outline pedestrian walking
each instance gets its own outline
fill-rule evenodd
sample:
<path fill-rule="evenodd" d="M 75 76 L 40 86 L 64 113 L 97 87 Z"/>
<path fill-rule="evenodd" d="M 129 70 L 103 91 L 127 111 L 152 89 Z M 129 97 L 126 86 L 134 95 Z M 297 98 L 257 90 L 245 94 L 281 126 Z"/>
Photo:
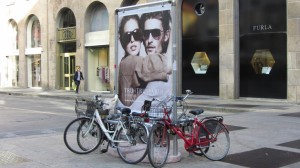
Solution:
<path fill-rule="evenodd" d="M 76 89 L 75 93 L 78 94 L 79 90 L 80 82 L 81 80 L 85 80 L 84 79 L 82 72 L 79 70 L 81 69 L 80 66 L 76 66 L 76 70 L 74 76 L 74 81 L 76 85 Z"/>

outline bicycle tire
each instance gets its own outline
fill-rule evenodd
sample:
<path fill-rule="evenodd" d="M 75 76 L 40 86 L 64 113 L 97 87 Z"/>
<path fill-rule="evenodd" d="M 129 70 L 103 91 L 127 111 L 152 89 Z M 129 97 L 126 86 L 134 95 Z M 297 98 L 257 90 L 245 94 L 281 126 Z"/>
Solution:
<path fill-rule="evenodd" d="M 215 161 L 222 160 L 228 153 L 230 146 L 230 142 L 229 133 L 225 126 L 217 120 L 211 119 L 203 122 L 203 124 L 206 128 L 208 132 L 206 132 L 206 136 L 209 140 L 208 143 L 200 143 L 200 149 L 203 155 L 210 160 Z"/>
<path fill-rule="evenodd" d="M 158 123 L 153 125 L 149 136 L 148 143 L 148 158 L 152 166 L 156 168 L 160 168 L 164 166 L 167 160 L 170 147 L 170 136 L 164 124 L 163 124 Z"/>
<path fill-rule="evenodd" d="M 95 122 L 91 123 L 92 119 L 84 117 L 80 117 L 70 122 L 66 128 L 65 127 L 64 136 L 64 142 L 67 148 L 71 151 L 77 154 L 86 154 L 91 152 L 95 150 L 100 144 L 102 140 L 103 142 L 103 134 L 98 123 L 94 121 Z M 92 129 L 89 129 L 89 126 L 91 126 Z"/>
<path fill-rule="evenodd" d="M 116 138 L 117 141 L 124 141 L 122 142 L 117 142 L 117 150 L 118 154 L 124 162 L 131 164 L 135 164 L 141 162 L 145 157 L 147 153 L 147 143 L 146 143 L 140 139 L 142 135 L 143 137 L 145 132 L 147 137 L 148 132 L 146 126 L 140 123 L 135 123 L 137 124 L 133 127 L 132 125 L 129 129 L 125 129 L 121 128 L 118 132 Z"/>

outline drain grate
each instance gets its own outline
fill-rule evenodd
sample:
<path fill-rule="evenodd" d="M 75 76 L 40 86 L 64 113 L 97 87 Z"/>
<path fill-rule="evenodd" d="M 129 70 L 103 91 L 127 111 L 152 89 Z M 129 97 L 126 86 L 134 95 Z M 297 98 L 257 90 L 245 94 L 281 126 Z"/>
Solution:
<path fill-rule="evenodd" d="M 18 163 L 27 162 L 28 160 L 17 155 L 11 152 L 7 151 L 0 151 L 0 165 L 13 164 Z"/>

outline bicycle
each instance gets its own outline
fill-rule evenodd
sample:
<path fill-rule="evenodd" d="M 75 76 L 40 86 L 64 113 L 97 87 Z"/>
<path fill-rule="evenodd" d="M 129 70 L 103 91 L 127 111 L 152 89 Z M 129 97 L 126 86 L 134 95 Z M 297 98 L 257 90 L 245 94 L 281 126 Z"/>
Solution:
<path fill-rule="evenodd" d="M 108 142 L 106 149 L 101 150 L 102 154 L 106 152 L 109 146 L 117 149 L 118 154 L 121 158 L 121 159 L 127 163 L 135 164 L 143 160 L 147 153 L 147 141 L 149 133 L 145 125 L 139 122 L 135 122 L 130 115 L 131 109 L 125 108 L 118 110 L 118 113 L 113 114 L 109 114 L 109 110 L 111 110 L 113 105 L 117 100 L 117 96 L 111 100 L 111 104 L 104 103 L 104 100 L 93 100 L 95 108 L 92 117 L 83 116 L 76 119 L 70 122 L 66 128 L 64 132 L 64 142 L 68 149 L 75 153 L 80 154 L 86 154 L 91 152 L 98 148 L 100 144 L 106 141 Z M 111 106 L 109 108 L 104 106 Z"/>
<path fill-rule="evenodd" d="M 223 123 L 223 117 L 221 116 L 205 117 L 198 121 L 198 116 L 205 111 L 201 109 L 197 110 L 192 110 L 188 113 L 194 115 L 194 118 L 187 118 L 180 120 L 174 121 L 170 118 L 171 108 L 168 108 L 166 103 L 157 99 L 154 100 L 159 101 L 162 108 L 163 118 L 151 119 L 157 121 L 152 127 L 149 137 L 148 142 L 148 157 L 150 162 L 152 166 L 158 168 L 163 167 L 167 160 L 170 146 L 170 134 L 174 135 L 178 135 L 184 142 L 184 146 L 185 150 L 191 153 L 199 154 L 199 151 L 207 158 L 214 161 L 223 159 L 227 154 L 229 150 L 230 146 L 230 142 L 229 133 L 227 129 Z M 183 126 L 192 126 L 192 130 L 187 132 L 182 129 Z"/>
<path fill-rule="evenodd" d="M 186 90 L 186 94 L 183 98 L 183 96 L 179 96 L 175 97 L 175 100 L 177 104 L 177 109 L 181 109 L 182 111 L 182 112 L 177 119 L 180 119 L 184 117 L 185 115 L 186 117 L 187 108 L 188 110 L 188 105 L 186 101 L 185 100 L 192 94 L 194 93 L 190 90 Z"/>

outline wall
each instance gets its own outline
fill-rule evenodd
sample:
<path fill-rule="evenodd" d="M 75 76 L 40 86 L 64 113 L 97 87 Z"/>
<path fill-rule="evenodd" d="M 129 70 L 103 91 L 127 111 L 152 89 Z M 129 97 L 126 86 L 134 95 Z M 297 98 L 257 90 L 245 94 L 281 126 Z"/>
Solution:
<path fill-rule="evenodd" d="M 298 0 L 287 0 L 287 35 L 288 33 L 287 42 L 287 46 L 288 54 L 287 52 L 288 64 L 288 101 L 293 102 L 300 104 L 300 46 L 299 48 L 300 42 L 300 9 L 299 11 L 300 5 L 300 1 Z"/>

